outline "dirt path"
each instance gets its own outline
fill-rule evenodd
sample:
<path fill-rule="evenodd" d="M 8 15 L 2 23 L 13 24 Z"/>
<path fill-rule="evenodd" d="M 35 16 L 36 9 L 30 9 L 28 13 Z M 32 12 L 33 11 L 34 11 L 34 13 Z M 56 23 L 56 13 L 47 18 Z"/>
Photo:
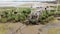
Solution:
<path fill-rule="evenodd" d="M 15 34 L 20 34 L 21 31 L 21 34 L 60 34 L 60 21 L 59 21 L 55 23 L 52 22 L 45 25 L 36 25 L 30 26 L 32 25 L 28 26 L 27 26 L 20 31 L 20 30 Z"/>
<path fill-rule="evenodd" d="M 15 34 L 16 31 L 18 31 L 18 29 L 22 26 L 24 25 L 21 23 L 13 23 L 12 25 L 12 23 L 8 25 L 7 29 L 7 33 L 5 34 Z"/>
<path fill-rule="evenodd" d="M 23 29 L 22 28 L 22 32 L 21 30 L 22 34 L 38 34 L 39 33 L 38 29 L 43 26 L 41 25 L 35 25 L 33 26 L 28 26 Z"/>
<path fill-rule="evenodd" d="M 42 24 L 38 25 L 31 25 L 27 26 L 22 24 L 23 23 L 12 23 L 7 26 L 6 24 L 7 28 L 7 33 L 5 34 L 60 34 L 60 21 L 59 21 L 55 23 L 52 23 L 52 22 L 45 25 L 40 25 Z"/>

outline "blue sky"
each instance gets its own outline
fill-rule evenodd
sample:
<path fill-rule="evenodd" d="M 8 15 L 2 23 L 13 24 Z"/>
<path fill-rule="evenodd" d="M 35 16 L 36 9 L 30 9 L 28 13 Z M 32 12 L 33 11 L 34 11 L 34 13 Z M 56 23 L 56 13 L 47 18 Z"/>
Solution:
<path fill-rule="evenodd" d="M 4 2 L 2 1 L 56 1 L 54 0 L 0 0 L 0 1 Z"/>

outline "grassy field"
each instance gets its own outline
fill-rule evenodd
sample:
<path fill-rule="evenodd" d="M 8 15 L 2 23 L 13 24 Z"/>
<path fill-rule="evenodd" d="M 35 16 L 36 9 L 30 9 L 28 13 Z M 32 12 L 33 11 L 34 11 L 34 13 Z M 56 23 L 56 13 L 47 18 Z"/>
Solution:
<path fill-rule="evenodd" d="M 18 11 L 18 13 L 22 13 L 23 15 L 26 15 L 21 12 L 24 10 L 24 11 L 28 11 L 29 10 L 30 11 L 30 10 L 36 10 L 36 9 L 31 9 L 31 8 L 18 8 L 18 9 L 16 7 L 0 7 L 0 15 L 2 12 L 6 11 L 6 12 L 12 12 L 12 11 L 15 12 L 15 11 Z M 7 24 L 3 23 L 2 22 L 0 23 L 0 34 L 5 34 L 7 32 L 7 29 L 6 29 L 7 28 Z M 58 30 L 58 28 L 49 28 L 49 30 L 48 30 L 48 34 L 54 33 L 53 34 L 57 34 L 53 32 L 58 32 L 56 30 Z M 10 23 L 10 24 L 8 24 L 8 26 L 10 28 L 10 27 L 14 26 L 15 23 Z M 55 12 L 54 12 L 55 10 L 51 10 L 51 12 L 49 14 L 54 14 Z M 59 12 L 56 13 L 60 14 L 60 6 L 58 6 L 58 10 Z M 46 13 L 44 12 L 45 14 L 44 15 L 42 15 L 43 18 L 45 18 L 46 15 Z M 56 8 L 56 6 L 51 6 L 52 8 Z M 51 20 L 49 19 L 50 17 L 46 19 L 46 20 Z M 42 21 L 46 22 L 45 20 Z M 14 17 L 14 18 L 17 18 L 17 17 Z M 2 19 L 2 21 L 5 21 Z M 8 15 L 9 16 L 9 15 Z M 16 15 L 17 16 L 17 15 Z M 9 17 L 10 18 L 10 17 Z M 22 17 L 21 17 L 22 18 Z M 7 19 L 7 18 L 6 18 Z"/>

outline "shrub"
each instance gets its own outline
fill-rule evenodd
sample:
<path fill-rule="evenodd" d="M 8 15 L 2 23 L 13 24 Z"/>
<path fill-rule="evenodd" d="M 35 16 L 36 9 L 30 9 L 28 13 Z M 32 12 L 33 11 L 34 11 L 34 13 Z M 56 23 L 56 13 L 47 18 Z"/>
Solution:
<path fill-rule="evenodd" d="M 39 17 L 38 21 L 42 24 L 45 24 L 54 19 L 54 15 L 53 17 L 50 13 L 52 12 L 49 13 L 49 11 L 46 15 L 46 12 L 42 12 L 42 13 Z"/>
<path fill-rule="evenodd" d="M 27 17 L 31 11 L 31 9 L 29 8 L 21 8 L 20 10 L 20 7 L 18 11 L 17 11 L 13 9 L 6 11 L 4 11 L 2 12 L 0 22 L 7 22 L 8 21 L 10 22 L 13 21 L 11 22 L 18 21 L 16 22 L 20 21 L 24 21 Z M 15 9 L 16 9 L 16 8 L 15 7 Z"/>

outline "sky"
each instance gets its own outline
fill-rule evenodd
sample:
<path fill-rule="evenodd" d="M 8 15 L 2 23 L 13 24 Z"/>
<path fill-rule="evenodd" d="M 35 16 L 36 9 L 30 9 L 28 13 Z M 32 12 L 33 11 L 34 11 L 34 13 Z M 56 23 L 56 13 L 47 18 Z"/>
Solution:
<path fill-rule="evenodd" d="M 56 0 L 0 0 L 0 2 L 6 2 L 4 1 L 8 2 L 9 1 L 9 2 L 16 1 L 54 1 Z"/>

